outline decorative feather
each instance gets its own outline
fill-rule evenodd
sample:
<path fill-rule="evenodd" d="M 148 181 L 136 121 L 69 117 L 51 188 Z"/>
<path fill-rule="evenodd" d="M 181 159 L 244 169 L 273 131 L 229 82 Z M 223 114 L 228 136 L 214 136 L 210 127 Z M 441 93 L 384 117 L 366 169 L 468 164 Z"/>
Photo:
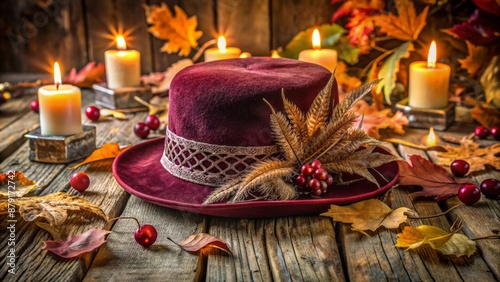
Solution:
<path fill-rule="evenodd" d="M 336 106 L 332 113 L 331 121 L 337 120 L 341 117 L 350 109 L 360 100 L 367 94 L 371 91 L 371 89 L 382 79 L 377 79 L 352 91 L 346 95 L 344 99 Z"/>
<path fill-rule="evenodd" d="M 306 116 L 306 121 L 309 139 L 314 138 L 317 133 L 319 129 L 323 128 L 329 116 L 329 112 L 331 101 L 331 92 L 333 84 L 335 78 L 333 73 L 329 81 L 316 97 L 313 102 Z"/>
<path fill-rule="evenodd" d="M 274 178 L 266 182 L 259 186 L 258 191 L 263 195 L 269 195 L 267 200 L 290 200 L 298 198 L 298 193 L 295 187 L 289 183 L 288 183 L 282 178 Z"/>
<path fill-rule="evenodd" d="M 211 204 L 214 203 L 225 200 L 231 197 L 231 195 L 235 193 L 239 188 L 239 184 L 241 183 L 241 179 L 237 179 L 226 184 L 213 190 L 203 203 L 203 205 Z"/>
<path fill-rule="evenodd" d="M 286 98 L 284 93 L 284 89 L 282 89 L 282 98 L 285 112 L 291 124 L 293 130 L 303 144 L 307 143 L 309 141 L 308 128 L 307 130 L 306 120 L 304 115 L 296 105 L 291 102 Z"/>
<path fill-rule="evenodd" d="M 344 159 L 351 155 L 351 153 L 358 149 L 360 146 L 367 145 L 377 145 L 381 142 L 369 136 L 364 130 L 360 129 L 351 129 L 346 132 L 345 136 L 331 149 L 326 152 L 320 160 L 323 162 L 332 162 L 338 160 Z"/>

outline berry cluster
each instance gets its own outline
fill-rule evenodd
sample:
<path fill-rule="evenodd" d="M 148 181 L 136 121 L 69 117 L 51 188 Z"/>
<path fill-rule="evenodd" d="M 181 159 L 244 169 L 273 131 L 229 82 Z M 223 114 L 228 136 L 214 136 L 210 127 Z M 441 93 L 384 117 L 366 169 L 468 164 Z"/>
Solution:
<path fill-rule="evenodd" d="M 308 192 L 313 195 L 319 196 L 323 193 L 326 193 L 327 189 L 333 182 L 333 178 L 326 169 L 322 168 L 322 164 L 319 160 L 315 160 L 309 164 L 304 164 L 301 168 L 301 173 L 295 179 L 295 184 L 304 192 Z"/>
<path fill-rule="evenodd" d="M 134 128 L 134 133 L 139 137 L 144 139 L 145 138 L 149 135 L 151 129 L 152 131 L 157 130 L 160 126 L 160 120 L 154 115 L 148 115 L 145 120 L 144 122 L 140 122 L 135 125 Z"/>
<path fill-rule="evenodd" d="M 495 126 L 490 129 L 487 128 L 483 126 L 477 126 L 475 129 L 475 135 L 480 139 L 485 139 L 491 134 L 496 140 L 500 140 L 500 126 Z"/>

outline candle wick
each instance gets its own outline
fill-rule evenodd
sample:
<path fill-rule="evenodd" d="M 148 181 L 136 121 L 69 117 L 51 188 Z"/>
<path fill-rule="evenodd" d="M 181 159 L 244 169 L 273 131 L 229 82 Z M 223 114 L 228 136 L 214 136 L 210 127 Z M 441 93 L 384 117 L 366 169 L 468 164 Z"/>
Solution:
<path fill-rule="evenodd" d="M 56 90 L 59 90 L 59 86 L 60 84 L 58 81 L 56 84 Z"/>

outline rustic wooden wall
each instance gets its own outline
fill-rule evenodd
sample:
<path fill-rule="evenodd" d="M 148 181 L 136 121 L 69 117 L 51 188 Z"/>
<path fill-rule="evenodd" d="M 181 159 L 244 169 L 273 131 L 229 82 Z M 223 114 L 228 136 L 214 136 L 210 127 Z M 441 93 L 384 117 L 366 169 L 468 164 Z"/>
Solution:
<path fill-rule="evenodd" d="M 164 42 L 155 38 L 147 32 L 147 26 L 143 5 L 159 4 L 163 2 L 173 9 L 174 5 L 180 6 L 189 16 L 196 15 L 198 19 L 198 29 L 204 32 L 199 41 L 200 46 L 205 42 L 216 37 L 219 32 L 227 35 L 229 45 L 236 46 L 255 55 L 268 55 L 270 50 L 285 46 L 298 32 L 309 27 L 329 22 L 334 11 L 330 0 L 1 0 L 0 5 L 0 72 L 47 72 L 55 60 L 59 60 L 66 70 L 72 67 L 80 68 L 90 61 L 103 62 L 104 51 L 113 45 L 111 35 L 113 31 L 129 31 L 129 46 L 141 52 L 142 72 L 162 71 L 181 58 L 176 54 L 168 54 L 159 51 Z"/>

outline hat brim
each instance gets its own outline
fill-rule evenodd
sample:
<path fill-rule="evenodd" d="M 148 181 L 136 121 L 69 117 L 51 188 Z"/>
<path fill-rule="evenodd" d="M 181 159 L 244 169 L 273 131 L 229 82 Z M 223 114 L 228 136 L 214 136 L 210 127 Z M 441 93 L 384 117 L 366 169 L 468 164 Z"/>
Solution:
<path fill-rule="evenodd" d="M 252 201 L 233 203 L 220 203 L 205 205 L 201 204 L 214 188 L 185 181 L 174 176 L 164 169 L 160 161 L 164 147 L 164 138 L 158 138 L 138 144 L 121 153 L 115 160 L 113 164 L 113 174 L 117 181 L 127 192 L 140 198 L 158 205 L 174 209 L 213 216 L 241 218 L 257 218 L 313 214 L 317 214 L 327 211 L 331 204 L 347 204 L 374 197 L 390 189 L 397 181 L 399 170 L 396 161 L 379 166 L 373 174 L 379 183 L 380 187 L 364 179 L 346 185 L 329 188 L 327 192 L 317 199 L 313 199 L 305 196 L 295 200 L 281 201 Z M 345 175 L 344 181 L 360 178 L 355 175 L 351 176 Z M 376 148 L 376 151 L 387 154 L 391 154 L 382 148 Z"/>

